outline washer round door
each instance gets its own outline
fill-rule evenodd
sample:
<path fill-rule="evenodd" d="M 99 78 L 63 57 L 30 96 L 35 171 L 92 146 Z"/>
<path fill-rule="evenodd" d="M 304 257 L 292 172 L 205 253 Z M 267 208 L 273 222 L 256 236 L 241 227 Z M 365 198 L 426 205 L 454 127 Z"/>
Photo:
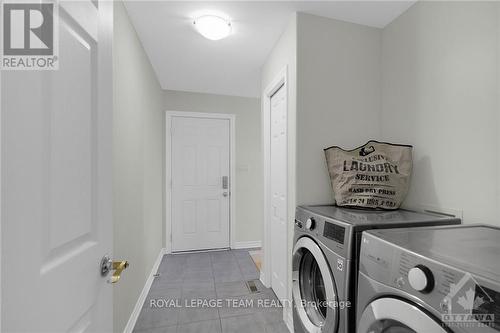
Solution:
<path fill-rule="evenodd" d="M 394 298 L 387 297 L 377 299 L 368 305 L 363 312 L 358 323 L 357 333 L 418 333 L 422 332 L 429 333 L 448 333 L 450 331 L 443 327 L 439 322 L 416 306 L 402 300 Z"/>
<path fill-rule="evenodd" d="M 297 241 L 293 251 L 292 272 L 292 291 L 293 299 L 296 311 L 300 319 L 302 327 L 308 332 L 313 333 L 325 332 L 332 333 L 337 332 L 338 322 L 338 302 L 336 286 L 327 261 L 320 248 L 313 240 L 308 237 L 302 237 Z"/>

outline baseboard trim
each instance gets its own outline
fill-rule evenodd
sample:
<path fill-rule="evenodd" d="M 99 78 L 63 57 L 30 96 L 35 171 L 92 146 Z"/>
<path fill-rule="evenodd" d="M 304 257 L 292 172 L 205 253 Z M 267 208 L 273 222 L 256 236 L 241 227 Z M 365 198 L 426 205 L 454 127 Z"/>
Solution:
<path fill-rule="evenodd" d="M 256 248 L 261 248 L 262 246 L 262 242 L 260 241 L 244 241 L 242 242 L 234 242 L 232 249 L 237 249 Z"/>
<path fill-rule="evenodd" d="M 265 275 L 263 271 L 261 269 L 259 279 L 266 288 L 270 288 L 270 286 L 266 284 L 268 283 L 265 282 Z"/>
<path fill-rule="evenodd" d="M 132 312 L 126 325 L 124 329 L 123 333 L 132 333 L 144 303 L 146 299 L 153 282 L 154 276 L 157 272 L 161 263 L 163 256 L 168 253 L 166 248 L 162 248 L 154 264 L 146 282 Z"/>

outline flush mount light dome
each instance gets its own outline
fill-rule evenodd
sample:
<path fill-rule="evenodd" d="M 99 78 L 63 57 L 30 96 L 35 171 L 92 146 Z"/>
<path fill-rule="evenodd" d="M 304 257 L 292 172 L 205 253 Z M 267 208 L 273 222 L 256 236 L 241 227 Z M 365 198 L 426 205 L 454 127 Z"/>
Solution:
<path fill-rule="evenodd" d="M 219 40 L 227 37 L 231 32 L 231 23 L 227 20 L 219 16 L 211 15 L 205 15 L 199 17 L 195 19 L 193 23 L 197 31 L 203 36 L 208 39 L 213 40 Z"/>

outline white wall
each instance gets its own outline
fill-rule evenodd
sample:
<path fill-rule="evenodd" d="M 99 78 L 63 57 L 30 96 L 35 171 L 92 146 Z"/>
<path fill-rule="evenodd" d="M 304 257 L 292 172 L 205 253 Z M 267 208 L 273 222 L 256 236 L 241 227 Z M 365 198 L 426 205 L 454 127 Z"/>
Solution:
<path fill-rule="evenodd" d="M 381 30 L 369 27 L 302 13 L 298 13 L 297 25 L 297 190 L 297 204 L 317 204 L 333 202 L 333 194 L 326 165 L 323 149 L 333 145 L 338 145 L 348 148 L 354 148 L 371 139 L 380 138 L 381 84 Z"/>
<path fill-rule="evenodd" d="M 499 162 L 500 145 L 499 134 L 498 74 L 499 52 L 498 4 L 482 2 L 419 2 L 383 30 L 383 104 L 381 116 L 382 133 L 384 140 L 414 144 L 414 172 L 409 194 L 405 204 L 411 206 L 428 205 L 450 209 L 463 210 L 464 222 L 500 223 L 498 218 Z"/>
<path fill-rule="evenodd" d="M 236 178 L 236 218 L 235 243 L 261 241 L 263 232 L 262 210 L 263 212 L 262 189 L 263 184 L 262 167 L 261 136 L 260 99 L 256 98 L 239 97 L 175 91 L 163 91 L 163 109 L 170 111 L 198 112 L 236 114 L 235 128 L 236 144 L 235 148 Z M 168 165 L 165 174 L 170 174 Z M 170 214 L 166 214 L 167 219 Z"/>
<path fill-rule="evenodd" d="M 296 111 L 297 89 L 297 60 L 296 56 L 297 44 L 297 15 L 293 14 L 285 30 L 263 66 L 261 72 L 262 81 L 261 82 L 262 93 L 265 94 L 265 91 L 272 82 L 283 69 L 287 67 L 287 90 L 288 126 L 287 130 L 288 138 L 288 214 L 288 253 L 291 253 L 293 245 L 291 240 L 293 236 L 293 230 L 296 202 L 296 178 L 295 174 L 296 166 Z M 285 319 L 291 322 L 291 312 L 289 308 L 285 306 L 284 313 Z M 291 272 L 291 255 L 288 259 L 288 271 Z M 291 300 L 291 289 L 289 288 L 287 297 Z M 288 283 L 291 287 L 291 275 Z M 261 218 L 265 217 L 262 214 Z"/>
<path fill-rule="evenodd" d="M 119 283 L 113 286 L 114 296 L 114 328 L 116 332 L 122 332 L 162 246 L 163 192 L 163 129 L 162 95 L 160 87 L 152 68 L 121 1 L 116 1 L 114 5 L 114 42 L 113 46 L 114 68 L 114 92 L 113 175 L 114 201 L 113 205 L 114 215 L 114 258 L 129 260 L 130 267 L 124 272 Z"/>

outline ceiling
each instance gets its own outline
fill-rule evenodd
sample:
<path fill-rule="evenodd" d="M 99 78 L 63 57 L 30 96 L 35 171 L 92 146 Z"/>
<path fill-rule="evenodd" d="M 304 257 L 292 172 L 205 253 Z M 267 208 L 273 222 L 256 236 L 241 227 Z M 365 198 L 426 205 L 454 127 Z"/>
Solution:
<path fill-rule="evenodd" d="M 126 1 L 125 6 L 155 71 L 163 89 L 252 97 L 260 97 L 260 69 L 288 23 L 293 12 L 303 12 L 375 27 L 384 27 L 411 6 L 416 1 L 303 1 L 279 1 L 275 2 L 259 1 L 248 2 L 244 1 L 212 2 L 196 1 Z M 208 40 L 197 33 L 192 24 L 193 18 L 208 12 L 225 14 L 231 18 L 233 32 L 228 38 L 217 41 Z"/>

